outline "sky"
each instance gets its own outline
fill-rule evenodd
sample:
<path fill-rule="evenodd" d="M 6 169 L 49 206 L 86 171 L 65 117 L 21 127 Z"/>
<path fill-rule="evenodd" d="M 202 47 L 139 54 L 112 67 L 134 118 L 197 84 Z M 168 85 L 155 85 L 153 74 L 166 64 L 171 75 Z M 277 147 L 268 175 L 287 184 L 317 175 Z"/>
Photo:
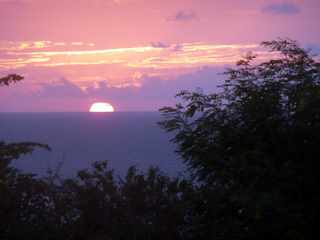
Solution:
<path fill-rule="evenodd" d="M 25 78 L 22 83 L 0 88 L 0 112 L 87 112 L 92 103 L 102 101 L 111 103 L 117 111 L 157 111 L 160 107 L 175 104 L 174 96 L 179 90 L 202 88 L 205 92 L 216 91 L 218 85 L 225 78 L 221 73 L 248 52 L 255 52 L 263 59 L 271 56 L 258 45 L 263 41 L 281 38 L 290 38 L 297 41 L 303 46 L 320 53 L 320 33 L 318 23 L 320 19 L 320 0 L 314 0 L 136 0 L 0 0 L 0 77 L 12 73 L 22 74 Z"/>

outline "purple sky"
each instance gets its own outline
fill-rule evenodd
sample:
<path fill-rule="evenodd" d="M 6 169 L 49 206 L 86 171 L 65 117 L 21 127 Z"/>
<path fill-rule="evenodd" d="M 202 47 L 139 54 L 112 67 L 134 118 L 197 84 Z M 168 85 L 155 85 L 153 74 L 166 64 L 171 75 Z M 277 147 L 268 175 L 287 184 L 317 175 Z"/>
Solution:
<path fill-rule="evenodd" d="M 318 23 L 320 19 L 320 0 L 236 0 L 90 0 L 0 0 L 0 77 L 10 73 L 17 73 L 26 77 L 22 83 L 0 89 L 0 111 L 87 111 L 92 103 L 98 101 L 110 102 L 118 111 L 135 111 L 156 110 L 162 106 L 174 103 L 174 95 L 178 90 L 200 87 L 207 91 L 214 91 L 218 82 L 224 77 L 218 74 L 249 51 L 257 52 L 262 57 L 269 57 L 258 45 L 262 41 L 275 39 L 279 37 L 288 37 L 299 41 L 303 46 L 313 48 L 316 52 L 320 52 L 320 33 Z"/>

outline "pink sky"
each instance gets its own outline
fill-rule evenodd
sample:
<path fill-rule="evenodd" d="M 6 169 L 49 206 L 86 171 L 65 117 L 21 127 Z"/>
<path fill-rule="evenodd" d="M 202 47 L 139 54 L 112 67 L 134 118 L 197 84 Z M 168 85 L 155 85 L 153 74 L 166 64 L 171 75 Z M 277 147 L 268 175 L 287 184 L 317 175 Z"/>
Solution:
<path fill-rule="evenodd" d="M 190 89 L 201 87 L 208 91 L 214 91 L 217 81 L 222 78 L 217 74 L 248 51 L 258 52 L 261 57 L 269 57 L 258 45 L 261 41 L 274 39 L 278 37 L 288 37 L 299 41 L 303 46 L 311 47 L 318 52 L 320 48 L 320 34 L 318 25 L 320 8 L 320 0 L 294 0 L 290 1 L 262 0 L 223 0 L 75 0 L 0 0 L 0 76 L 10 73 L 18 73 L 25 76 L 25 81 L 9 88 L 0 88 L 0 111 L 87 111 L 93 101 L 106 101 L 112 103 L 119 111 L 134 111 L 155 110 L 164 105 L 173 103 L 173 93 L 185 88 Z"/>

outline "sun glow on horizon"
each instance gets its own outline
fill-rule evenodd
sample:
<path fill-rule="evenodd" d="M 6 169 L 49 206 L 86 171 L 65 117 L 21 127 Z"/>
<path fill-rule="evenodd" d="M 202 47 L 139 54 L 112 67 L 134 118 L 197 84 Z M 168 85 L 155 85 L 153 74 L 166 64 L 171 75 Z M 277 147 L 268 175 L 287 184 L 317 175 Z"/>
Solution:
<path fill-rule="evenodd" d="M 89 112 L 113 112 L 115 111 L 114 107 L 110 104 L 106 102 L 95 102 L 97 103 L 93 103 L 90 108 Z"/>

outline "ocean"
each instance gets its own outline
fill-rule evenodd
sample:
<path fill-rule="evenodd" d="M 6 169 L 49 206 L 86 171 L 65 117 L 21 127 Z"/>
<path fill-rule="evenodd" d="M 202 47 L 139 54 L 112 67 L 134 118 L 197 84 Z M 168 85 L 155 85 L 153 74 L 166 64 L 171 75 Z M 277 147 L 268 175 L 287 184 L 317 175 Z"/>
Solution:
<path fill-rule="evenodd" d="M 149 166 L 157 166 L 165 173 L 172 176 L 183 173 L 185 168 L 175 151 L 175 146 L 170 141 L 171 136 L 158 126 L 157 122 L 162 119 L 159 112 L 115 112 L 113 113 L 0 113 L 0 141 L 13 142 L 21 142 L 30 141 L 48 144 L 52 149 L 52 151 L 40 150 L 36 150 L 33 154 L 25 156 L 13 162 L 14 166 L 23 171 L 40 175 L 45 175 L 48 169 L 54 170 L 59 169 L 60 174 L 67 177 L 74 176 L 78 170 L 89 168 L 93 161 L 108 160 L 111 168 L 119 175 L 123 175 L 130 166 L 134 165 L 142 170 L 146 170 Z"/>

